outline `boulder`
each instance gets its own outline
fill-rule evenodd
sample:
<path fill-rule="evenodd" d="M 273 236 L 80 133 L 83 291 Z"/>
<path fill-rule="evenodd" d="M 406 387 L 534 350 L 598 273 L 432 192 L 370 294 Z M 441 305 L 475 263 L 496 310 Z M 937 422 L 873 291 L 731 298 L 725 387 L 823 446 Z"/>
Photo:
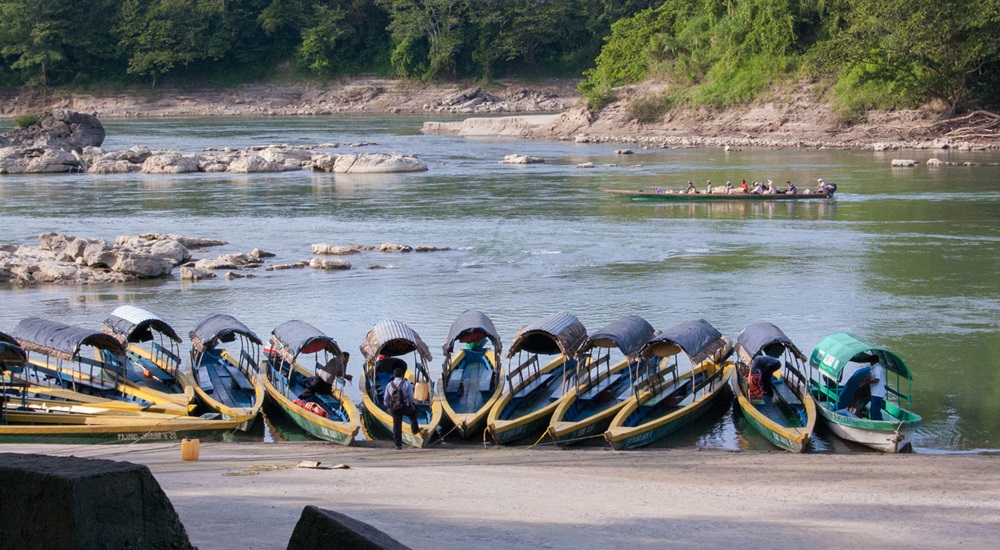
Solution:
<path fill-rule="evenodd" d="M 405 550 L 409 548 L 381 531 L 370 525 L 339 513 L 309 505 L 304 508 L 287 545 L 287 550 L 322 550 L 331 549 L 382 550 Z"/>
<path fill-rule="evenodd" d="M 283 170 L 282 165 L 277 163 L 268 161 L 261 156 L 256 154 L 253 154 L 241 157 L 229 164 L 228 171 L 234 173 L 254 173 L 279 172 Z"/>
<path fill-rule="evenodd" d="M 260 157 L 269 162 L 281 165 L 285 165 L 294 164 L 300 168 L 304 166 L 312 160 L 312 153 L 306 150 L 294 149 L 283 147 L 269 147 L 259 152 Z"/>
<path fill-rule="evenodd" d="M 333 172 L 335 167 L 337 158 L 340 155 L 328 154 L 313 155 L 311 162 L 307 165 L 311 170 L 321 172 Z"/>
<path fill-rule="evenodd" d="M 512 154 L 505 155 L 502 161 L 499 162 L 502 164 L 526 164 L 545 163 L 544 159 L 538 157 Z"/>
<path fill-rule="evenodd" d="M 314 255 L 351 255 L 360 253 L 360 251 L 354 247 L 319 243 L 321 244 L 313 244 L 311 248 Z"/>
<path fill-rule="evenodd" d="M 90 165 L 87 173 L 96 174 L 122 174 L 140 171 L 143 167 L 139 164 L 132 163 L 126 160 L 117 160 L 99 159 Z"/>
<path fill-rule="evenodd" d="M 426 163 L 411 155 L 372 153 L 364 153 L 362 154 L 346 154 L 337 156 L 332 171 L 336 173 L 391 173 L 425 171 L 428 169 Z"/>
<path fill-rule="evenodd" d="M 54 173 L 85 172 L 88 168 L 80 156 L 70 151 L 56 148 L 49 148 L 41 150 L 32 149 L 24 151 L 24 155 L 28 161 L 23 173 Z"/>
<path fill-rule="evenodd" d="M 141 172 L 149 174 L 172 174 L 197 172 L 199 168 L 198 160 L 195 157 L 182 155 L 178 153 L 163 153 L 152 155 L 143 162 Z"/>
<path fill-rule="evenodd" d="M 185 265 L 180 268 L 180 278 L 183 280 L 199 280 L 215 278 L 216 274 L 212 271 L 199 268 L 195 266 Z"/>
<path fill-rule="evenodd" d="M 295 263 L 285 264 L 277 264 L 269 266 L 264 269 L 266 271 L 275 271 L 291 269 L 297 269 L 306 267 L 310 264 L 310 260 L 304 260 Z"/>
<path fill-rule="evenodd" d="M 85 147 L 100 147 L 105 139 L 106 133 L 102 125 L 95 115 L 86 114 L 64 109 L 55 109 L 41 118 L 40 123 L 26 128 L 17 128 L 7 133 L 5 141 L 10 145 L 21 148 L 61 149 L 67 151 L 81 152 Z"/>
<path fill-rule="evenodd" d="M 405 253 L 412 252 L 413 248 L 409 245 L 389 243 L 384 243 L 379 246 L 377 250 L 381 252 L 401 253 Z"/>
<path fill-rule="evenodd" d="M 121 273 L 134 276 L 141 279 L 163 277 L 169 275 L 172 271 L 174 264 L 168 259 L 157 257 L 150 254 L 126 253 L 119 253 L 117 262 L 112 266 L 111 270 Z"/>
<path fill-rule="evenodd" d="M 313 269 L 334 270 L 348 270 L 352 267 L 350 263 L 345 260 L 339 259 L 323 259 L 315 258 L 309 261 L 309 267 Z"/>
<path fill-rule="evenodd" d="M 919 164 L 916 160 L 908 159 L 893 159 L 891 162 L 891 167 L 914 167 Z"/>

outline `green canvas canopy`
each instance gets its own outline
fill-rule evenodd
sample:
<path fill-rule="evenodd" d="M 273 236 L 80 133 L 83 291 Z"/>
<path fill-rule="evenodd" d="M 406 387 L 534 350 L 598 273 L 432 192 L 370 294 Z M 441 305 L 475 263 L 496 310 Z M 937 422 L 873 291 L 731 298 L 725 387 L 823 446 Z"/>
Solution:
<path fill-rule="evenodd" d="M 887 371 L 894 372 L 907 379 L 911 379 L 911 374 L 903 359 L 891 351 L 871 344 L 847 333 L 840 332 L 832 334 L 822 339 L 813 351 L 810 357 L 810 364 L 824 374 L 838 381 L 845 366 L 850 362 L 867 363 L 869 358 L 874 355 Z"/>

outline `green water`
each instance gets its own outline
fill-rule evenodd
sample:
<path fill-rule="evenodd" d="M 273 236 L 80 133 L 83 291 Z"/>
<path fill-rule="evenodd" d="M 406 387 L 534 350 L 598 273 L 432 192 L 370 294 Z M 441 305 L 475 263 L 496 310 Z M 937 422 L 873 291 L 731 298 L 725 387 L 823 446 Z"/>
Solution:
<path fill-rule="evenodd" d="M 183 335 L 210 312 L 234 314 L 266 340 L 273 326 L 292 318 L 307 320 L 354 352 L 371 326 L 383 317 L 407 321 L 438 353 L 453 319 L 468 307 L 489 313 L 507 345 L 520 326 L 559 309 L 575 313 L 592 332 L 625 314 L 638 313 L 659 329 L 693 318 L 705 318 L 731 338 L 750 322 L 771 321 L 783 329 L 807 355 L 827 333 L 844 330 L 897 351 L 914 371 L 914 408 L 926 421 L 915 439 L 919 449 L 957 451 L 1000 448 L 1000 292 L 1000 167 L 889 168 L 892 157 L 997 163 L 1000 153 L 944 151 L 893 152 L 802 150 L 781 151 L 700 149 L 636 150 L 636 155 L 613 155 L 620 146 L 421 135 L 419 118 L 340 118 L 108 122 L 108 150 L 140 145 L 185 151 L 275 143 L 378 142 L 363 149 L 342 147 L 332 152 L 387 151 L 417 154 L 429 164 L 429 172 L 403 175 L 340 175 L 297 172 L 252 175 L 194 174 L 171 176 L 40 175 L 0 177 L 0 242 L 35 245 L 38 234 L 51 231 L 106 239 L 149 231 L 226 239 L 229 246 L 197 252 L 197 258 L 260 248 L 275 252 L 280 264 L 311 257 L 311 243 L 360 244 L 400 243 L 451 247 L 445 252 L 394 255 L 371 253 L 348 257 L 355 269 L 343 272 L 296 271 L 256 272 L 256 278 L 182 283 L 179 279 L 106 286 L 53 286 L 1 289 L 0 330 L 10 330 L 22 318 L 36 314 L 96 328 L 115 306 L 130 302 L 158 313 Z M 835 200 L 788 203 L 638 204 L 600 192 L 598 188 L 680 187 L 687 181 L 789 180 L 810 188 L 819 176 L 840 186 Z M 664 444 L 721 448 L 768 447 L 727 410 Z M 522 166 L 499 165 L 500 158 L 511 153 L 541 156 L 545 164 Z M 822 437 L 818 450 L 841 450 L 841 445 Z M 574 168 L 587 160 L 598 168 Z M 440 371 L 437 352 L 431 374 Z"/>

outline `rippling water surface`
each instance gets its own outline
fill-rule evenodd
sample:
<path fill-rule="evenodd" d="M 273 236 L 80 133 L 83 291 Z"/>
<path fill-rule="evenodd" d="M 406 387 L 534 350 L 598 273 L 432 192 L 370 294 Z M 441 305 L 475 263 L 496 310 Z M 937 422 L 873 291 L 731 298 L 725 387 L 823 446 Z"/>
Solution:
<path fill-rule="evenodd" d="M 440 360 L 440 348 L 452 320 L 467 307 L 488 312 L 507 343 L 520 326 L 556 310 L 572 311 L 593 331 L 627 313 L 639 314 L 661 329 L 691 318 L 705 318 L 734 339 L 745 325 L 765 319 L 779 325 L 807 355 L 825 334 L 845 330 L 898 351 L 914 371 L 914 407 L 925 419 L 915 443 L 924 450 L 963 451 L 1000 448 L 1000 175 L 996 166 L 890 169 L 892 157 L 997 163 L 999 154 L 949 151 L 884 153 L 802 150 L 785 151 L 698 149 L 636 150 L 634 155 L 613 155 L 619 146 L 421 135 L 421 118 L 358 117 L 230 120 L 200 119 L 109 122 L 106 150 L 138 145 L 183 151 L 268 144 L 378 143 L 355 150 L 343 144 L 336 152 L 396 152 L 418 154 L 431 168 L 425 173 L 397 175 L 341 175 L 300 172 L 242 175 L 216 174 L 93 176 L 89 175 L 0 176 L 0 242 L 36 245 L 38 234 L 51 231 L 113 240 L 116 235 L 151 231 L 224 239 L 229 245 L 196 253 L 198 258 L 259 248 L 274 252 L 281 263 L 309 258 L 311 243 L 372 244 L 391 242 L 452 248 L 444 252 L 401 254 L 368 253 L 348 257 L 355 269 L 339 272 L 300 270 L 255 273 L 256 278 L 185 283 L 178 279 L 117 285 L 1 288 L 0 329 L 9 331 L 21 318 L 35 314 L 95 328 L 117 304 L 133 303 L 158 313 L 185 335 L 203 316 L 219 311 L 236 315 L 265 339 L 273 327 L 287 319 L 305 319 L 336 338 L 345 349 L 356 350 L 370 326 L 384 317 L 404 320 L 422 335 Z M 805 188 L 820 177 L 840 184 L 836 200 L 791 203 L 635 204 L 603 193 L 597 188 L 681 187 L 685 181 L 791 180 Z M 729 407 L 661 446 L 768 449 L 768 444 L 745 429 Z M 546 163 L 521 167 L 497 163 L 509 153 L 540 155 Z M 848 450 L 830 436 L 821 436 L 817 451 Z M 593 169 L 574 168 L 587 160 L 599 166 Z"/>

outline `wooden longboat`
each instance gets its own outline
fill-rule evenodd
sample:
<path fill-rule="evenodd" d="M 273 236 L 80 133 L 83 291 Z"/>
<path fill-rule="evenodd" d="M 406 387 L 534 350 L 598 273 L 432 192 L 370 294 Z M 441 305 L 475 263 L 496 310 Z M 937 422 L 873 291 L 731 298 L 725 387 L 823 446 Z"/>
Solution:
<path fill-rule="evenodd" d="M 17 380 L 14 375 L 27 367 L 27 355 L 12 336 L 0 332 L 0 389 L 2 396 L 0 403 L 0 443 L 52 443 L 65 444 L 88 443 L 127 443 L 181 439 L 185 437 L 219 438 L 235 428 L 235 424 L 219 420 L 143 411 L 134 406 L 126 407 L 123 401 L 78 394 L 88 399 L 71 400 L 51 396 L 39 390 L 47 389 Z M 67 395 L 76 393 L 64 390 Z"/>
<path fill-rule="evenodd" d="M 451 426 L 464 438 L 483 435 L 487 417 L 494 404 L 498 401 L 503 390 L 502 369 L 498 365 L 498 358 L 502 352 L 502 342 L 491 319 L 481 311 L 467 310 L 460 315 L 452 325 L 443 348 L 444 360 L 440 377 L 435 390 L 440 399 L 443 410 L 443 421 Z M 462 348 L 456 350 L 456 344 L 465 344 Z M 493 346 L 487 348 L 487 341 Z"/>
<path fill-rule="evenodd" d="M 655 331 L 647 321 L 636 315 L 628 315 L 610 324 L 588 338 L 579 352 L 579 366 L 569 390 L 560 399 L 552 416 L 547 433 L 551 439 L 560 445 L 570 445 L 594 436 L 601 436 L 610 426 L 612 420 L 631 397 L 632 384 L 643 361 L 637 355 L 643 345 L 653 337 Z M 624 357 L 612 364 L 611 355 L 616 348 Z"/>
<path fill-rule="evenodd" d="M 507 353 L 508 365 L 505 390 L 490 410 L 487 419 L 487 431 L 493 440 L 500 444 L 507 444 L 547 430 L 552 414 L 575 372 L 577 363 L 576 352 L 587 339 L 587 330 L 577 317 L 567 312 L 557 312 L 522 327 L 514 337 L 511 347 Z"/>
<path fill-rule="evenodd" d="M 31 394 L 83 403 L 110 400 L 122 402 L 114 407 L 123 410 L 138 410 L 186 416 L 190 412 L 189 401 L 183 394 L 170 393 L 132 382 L 126 375 L 125 349 L 117 339 L 107 334 L 50 320 L 31 317 L 20 321 L 11 334 L 27 353 L 27 360 L 22 369 L 12 375 L 12 381 L 26 385 Z"/>
<path fill-rule="evenodd" d="M 817 402 L 817 408 L 827 427 L 839 437 L 884 452 L 893 453 L 911 450 L 913 434 L 922 425 L 922 418 L 911 410 L 912 374 L 903 359 L 889 349 L 877 346 L 846 333 L 836 333 L 823 338 L 812 352 L 809 363 L 816 373 L 810 376 L 810 392 Z M 855 397 L 870 374 L 871 367 L 865 365 L 871 357 L 876 357 L 885 369 L 887 398 L 879 420 L 871 419 L 870 400 L 862 400 L 855 409 Z"/>
<path fill-rule="evenodd" d="M 825 191 L 807 190 L 792 194 L 788 193 L 762 194 L 744 193 L 736 189 L 726 193 L 713 193 L 709 194 L 704 192 L 690 193 L 651 189 L 637 190 L 629 190 L 613 189 L 601 187 L 601 191 L 618 196 L 626 197 L 635 201 L 692 202 L 690 201 L 794 201 L 832 198 L 836 191 L 836 184 L 826 183 Z"/>
<path fill-rule="evenodd" d="M 679 324 L 664 331 L 645 344 L 639 354 L 646 372 L 640 372 L 633 387 L 633 396 L 614 418 L 605 434 L 605 440 L 616 450 L 628 449 L 647 445 L 674 433 L 703 415 L 729 393 L 729 379 L 735 365 L 725 359 L 732 353 L 733 343 L 705 320 L 695 320 Z M 683 352 L 688 361 L 683 370 L 677 361 Z"/>
<path fill-rule="evenodd" d="M 257 335 L 234 317 L 222 314 L 212 314 L 201 321 L 189 334 L 192 345 L 191 354 L 191 366 L 195 391 L 201 404 L 210 411 L 218 413 L 225 419 L 239 421 L 239 429 L 246 432 L 252 427 L 264 402 L 265 389 L 258 371 L 261 343 Z"/>
<path fill-rule="evenodd" d="M 756 323 L 745 328 L 738 338 L 735 348 L 737 356 L 736 368 L 731 384 L 744 418 L 756 430 L 776 446 L 794 452 L 803 452 L 808 448 L 817 418 L 816 404 L 808 391 L 806 376 L 804 372 L 807 359 L 779 328 L 769 323 Z M 768 356 L 782 362 L 769 381 L 773 389 L 770 395 L 766 392 L 759 396 L 754 396 L 751 387 L 751 377 L 754 373 L 756 361 Z M 765 385 L 768 377 L 766 373 L 761 375 Z"/>
<path fill-rule="evenodd" d="M 443 415 L 443 409 L 439 397 L 431 395 L 431 379 L 426 365 L 433 359 L 430 350 L 417 333 L 404 323 L 396 320 L 384 320 L 375 324 L 368 332 L 361 348 L 366 363 L 359 383 L 362 399 L 362 426 L 368 439 L 392 439 L 393 419 L 383 401 L 385 388 L 393 378 L 393 365 L 399 364 L 395 359 L 410 355 L 411 361 L 407 365 L 406 378 L 414 384 L 414 399 L 417 411 L 419 430 L 414 434 L 407 418 L 402 422 L 402 442 L 406 445 L 419 448 L 427 447 L 435 435 Z"/>
<path fill-rule="evenodd" d="M 346 383 L 350 376 L 346 372 L 346 363 L 341 349 L 335 340 L 306 322 L 295 320 L 278 325 L 272 332 L 267 357 L 262 365 L 264 386 L 269 399 L 293 422 L 312 437 L 350 446 L 361 427 L 360 415 L 357 407 L 345 392 Z M 311 377 L 317 376 L 319 371 L 331 361 L 339 361 L 342 368 L 334 375 L 331 392 L 322 394 L 317 393 L 304 398 L 298 397 L 307 387 Z M 311 404 L 319 405 L 322 415 L 305 407 Z M 302 362 L 308 358 L 308 365 Z"/>
<path fill-rule="evenodd" d="M 154 314 L 144 309 L 130 305 L 117 307 L 105 321 L 102 331 L 116 338 L 124 346 L 126 361 L 125 370 L 127 378 L 132 382 L 176 397 L 178 403 L 187 406 L 189 411 L 193 412 L 197 404 L 192 378 L 183 370 L 179 346 L 182 341 L 180 337 L 170 325 Z"/>

